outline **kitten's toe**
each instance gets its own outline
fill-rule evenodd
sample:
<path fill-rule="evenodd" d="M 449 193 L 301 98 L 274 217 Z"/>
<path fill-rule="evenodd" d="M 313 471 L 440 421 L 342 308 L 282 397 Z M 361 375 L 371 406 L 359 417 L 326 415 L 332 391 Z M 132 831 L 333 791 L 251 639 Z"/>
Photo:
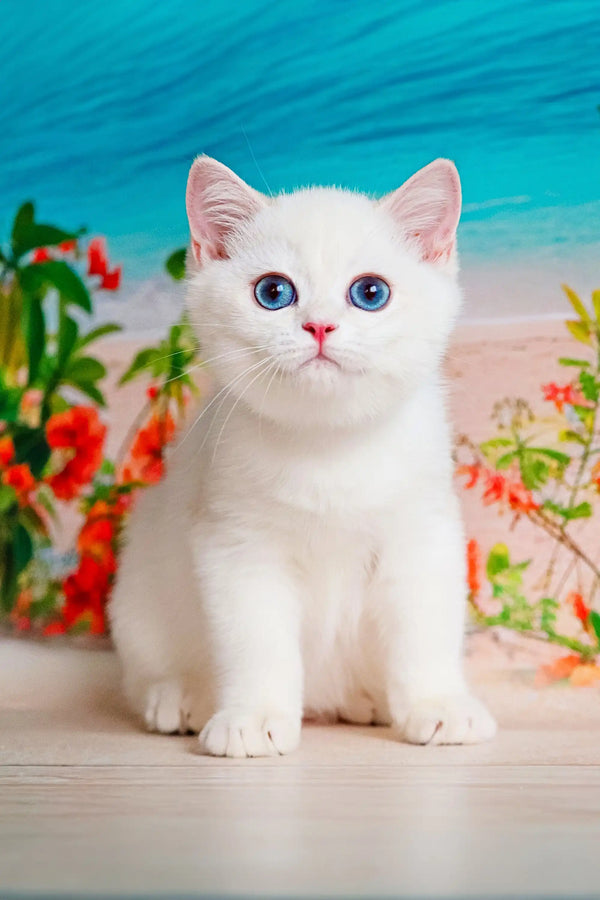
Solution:
<path fill-rule="evenodd" d="M 466 694 L 462 695 L 423 699 L 413 704 L 401 729 L 403 739 L 408 742 L 421 745 L 430 744 L 434 745 L 447 744 L 473 744 L 489 740 L 495 736 L 497 728 L 496 722 L 482 703 L 472 696 Z"/>
<path fill-rule="evenodd" d="M 236 710 L 223 710 L 212 717 L 200 733 L 199 739 L 202 750 L 209 755 L 241 758 L 248 757 L 271 756 L 291 752 L 299 744 L 300 726 L 292 717 L 277 715 L 264 715 Z"/>
<path fill-rule="evenodd" d="M 180 733 L 186 730 L 182 715 L 182 690 L 177 682 L 162 682 L 151 686 L 147 691 L 144 718 L 148 730 L 167 734 L 172 733 Z"/>

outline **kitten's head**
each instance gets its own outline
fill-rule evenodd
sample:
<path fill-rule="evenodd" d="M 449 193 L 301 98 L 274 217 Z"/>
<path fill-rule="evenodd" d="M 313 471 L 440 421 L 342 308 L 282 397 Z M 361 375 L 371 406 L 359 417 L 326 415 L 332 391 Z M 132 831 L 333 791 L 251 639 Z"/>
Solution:
<path fill-rule="evenodd" d="M 438 366 L 459 307 L 455 240 L 461 202 L 460 183 L 454 164 L 442 158 L 431 163 L 395 191 L 376 202 L 361 194 L 328 188 L 313 188 L 269 198 L 249 187 L 228 168 L 209 157 L 199 157 L 192 166 L 187 186 L 187 208 L 192 240 L 188 263 L 189 279 L 188 312 L 218 384 L 262 415 L 300 427 L 320 423 L 349 424 L 377 415 L 408 392 Z"/>

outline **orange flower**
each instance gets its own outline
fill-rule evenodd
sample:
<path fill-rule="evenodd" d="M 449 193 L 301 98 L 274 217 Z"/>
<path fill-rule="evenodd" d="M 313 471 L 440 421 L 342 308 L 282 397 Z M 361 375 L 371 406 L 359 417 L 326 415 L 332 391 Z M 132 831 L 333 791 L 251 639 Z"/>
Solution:
<path fill-rule="evenodd" d="M 14 443 L 10 437 L 0 438 L 0 466 L 6 466 L 14 459 L 15 453 Z"/>
<path fill-rule="evenodd" d="M 569 681 L 571 685 L 581 687 L 591 686 L 600 680 L 600 666 L 593 663 L 587 663 L 577 666 L 570 675 Z"/>
<path fill-rule="evenodd" d="M 482 468 L 480 464 L 476 463 L 468 465 L 461 465 L 456 470 L 456 475 L 460 476 L 464 475 L 467 476 L 467 480 L 463 486 L 467 489 L 471 489 L 477 484 Z"/>
<path fill-rule="evenodd" d="M 565 404 L 570 404 L 585 405 L 586 401 L 580 391 L 571 384 L 560 386 L 553 382 L 541 386 L 544 393 L 544 399 L 553 403 L 558 411 L 562 412 Z"/>
<path fill-rule="evenodd" d="M 549 664 L 540 666 L 536 673 L 533 684 L 537 687 L 545 686 L 569 677 L 582 661 L 580 656 L 575 654 L 571 654 L 560 658 Z"/>
<path fill-rule="evenodd" d="M 6 485 L 12 487 L 16 492 L 18 501 L 20 506 L 25 506 L 29 504 L 31 492 L 35 489 L 36 483 L 34 478 L 28 465 L 24 463 L 12 466 L 5 470 L 2 476 L 2 482 Z"/>
<path fill-rule="evenodd" d="M 167 413 L 164 417 L 152 416 L 148 424 L 139 430 L 131 448 L 130 455 L 131 459 L 128 465 L 124 467 L 123 474 L 124 479 L 130 481 L 142 481 L 148 483 L 155 483 L 161 480 L 164 473 L 164 447 L 173 439 L 175 432 L 175 424 L 171 415 Z"/>
<path fill-rule="evenodd" d="M 46 425 L 46 437 L 51 448 L 68 451 L 66 464 L 59 472 L 46 478 L 57 497 L 64 500 L 69 500 L 77 496 L 82 487 L 90 482 L 102 461 L 102 451 L 106 428 L 100 421 L 95 408 L 79 406 L 51 416 Z"/>
<path fill-rule="evenodd" d="M 592 483 L 596 485 L 596 489 L 600 494 L 600 460 L 598 460 L 592 469 L 591 474 Z"/>
<path fill-rule="evenodd" d="M 571 605 L 572 605 L 575 616 L 585 625 L 589 616 L 591 611 L 589 607 L 585 604 L 582 596 L 579 592 L 571 591 L 566 598 L 566 602 Z"/>
<path fill-rule="evenodd" d="M 467 545 L 467 578 L 470 595 L 474 597 L 478 595 L 481 589 L 480 571 L 481 567 L 481 551 L 478 542 L 474 539 L 470 539 Z"/>

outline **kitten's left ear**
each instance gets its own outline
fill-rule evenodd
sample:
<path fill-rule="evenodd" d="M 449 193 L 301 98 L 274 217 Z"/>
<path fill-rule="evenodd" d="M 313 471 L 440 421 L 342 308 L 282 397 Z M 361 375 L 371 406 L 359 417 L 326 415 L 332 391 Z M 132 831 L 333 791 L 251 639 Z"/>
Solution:
<path fill-rule="evenodd" d="M 193 163 L 188 178 L 186 194 L 186 205 L 191 234 L 191 251 L 196 262 L 201 266 L 206 258 L 218 259 L 227 258 L 227 239 L 241 223 L 253 217 L 267 201 L 263 195 L 249 186 L 230 169 L 218 161 L 207 156 L 199 156 Z"/>
<path fill-rule="evenodd" d="M 453 259 L 456 240 L 456 232 L 461 210 L 461 186 L 456 166 L 449 160 L 440 158 L 418 171 L 398 189 L 382 198 L 378 203 L 390 213 L 403 234 L 415 244 L 422 260 L 443 265 Z"/>

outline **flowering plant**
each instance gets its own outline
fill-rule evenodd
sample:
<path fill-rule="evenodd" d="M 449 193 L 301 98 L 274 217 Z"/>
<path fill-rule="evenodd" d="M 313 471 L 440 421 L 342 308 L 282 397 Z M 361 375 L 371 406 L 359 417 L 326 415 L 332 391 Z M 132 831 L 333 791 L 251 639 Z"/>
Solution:
<path fill-rule="evenodd" d="M 103 238 L 85 239 L 82 232 L 68 232 L 36 221 L 34 205 L 26 202 L 15 215 L 9 247 L 0 248 L 0 611 L 19 631 L 34 628 L 48 634 L 87 630 L 99 635 L 106 630 L 105 608 L 116 571 L 116 556 L 121 524 L 137 490 L 161 478 L 165 445 L 174 438 L 174 412 L 182 415 L 188 391 L 194 388 L 186 369 L 197 354 L 192 334 L 184 320 L 171 328 L 167 341 L 139 353 L 122 380 L 128 380 L 151 367 L 155 382 L 148 390 L 148 400 L 133 426 L 116 464 L 104 457 L 106 430 L 98 411 L 106 404 L 100 386 L 107 370 L 90 352 L 90 346 L 101 337 L 121 330 L 116 324 L 104 324 L 85 332 L 83 323 L 93 309 L 93 291 L 119 289 L 122 268 L 110 266 Z M 54 549 L 57 502 L 76 506 L 84 518 L 74 551 L 61 557 Z M 182 266 L 172 274 L 182 276 Z"/>
<path fill-rule="evenodd" d="M 563 287 L 577 317 L 566 322 L 570 334 L 586 349 L 581 358 L 563 357 L 557 362 L 573 376 L 562 384 L 551 382 L 542 386 L 542 399 L 553 406 L 553 415 L 537 415 L 524 399 L 506 399 L 496 404 L 491 415 L 498 433 L 478 445 L 463 434 L 458 440 L 456 473 L 468 490 L 481 489 L 481 501 L 511 515 L 511 531 L 523 519 L 550 539 L 550 555 L 545 568 L 534 577 L 532 560 L 513 561 L 507 544 L 501 541 L 490 548 L 484 570 L 491 596 L 482 596 L 482 552 L 475 538 L 468 542 L 469 603 L 475 622 L 483 626 L 502 626 L 571 650 L 570 654 L 540 669 L 536 677 L 539 684 L 568 677 L 573 684 L 587 684 L 600 678 L 600 614 L 593 606 L 600 587 L 600 567 L 588 526 L 595 512 L 600 491 L 600 435 L 598 431 L 600 399 L 600 291 L 593 291 L 591 311 L 571 288 Z"/>

